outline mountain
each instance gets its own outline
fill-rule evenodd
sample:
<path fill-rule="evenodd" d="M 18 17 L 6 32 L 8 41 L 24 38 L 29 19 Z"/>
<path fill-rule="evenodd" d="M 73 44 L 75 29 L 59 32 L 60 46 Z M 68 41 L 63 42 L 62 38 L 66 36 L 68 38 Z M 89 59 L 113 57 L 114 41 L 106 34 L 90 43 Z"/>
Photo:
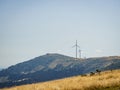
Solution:
<path fill-rule="evenodd" d="M 85 76 L 80 76 L 82 75 L 66 78 L 65 78 L 57 80 L 50 81 L 42 83 L 31 84 L 27 85 L 15 86 L 16 87 L 1 89 L 4 90 L 120 90 L 120 68 L 119 70 L 107 71 L 101 72 L 100 75 L 98 74 L 97 73 L 91 76 L 89 76 L 89 74 Z"/>
<path fill-rule="evenodd" d="M 2 69 L 3 68 L 0 68 L 0 72 Z"/>
<path fill-rule="evenodd" d="M 23 62 L 9 67 L 8 68 L 1 71 L 0 72 L 0 88 L 13 86 L 25 84 L 40 82 L 52 80 L 72 76 L 89 73 L 95 71 L 97 69 L 105 71 L 104 70 L 120 69 L 120 56 L 101 57 L 97 58 L 78 59 L 76 60 L 75 58 L 63 55 L 57 54 L 45 54 L 47 55 L 40 56 L 35 58 L 28 61 Z"/>
<path fill-rule="evenodd" d="M 4 68 L 0 68 L 0 72 L 2 69 Z"/>

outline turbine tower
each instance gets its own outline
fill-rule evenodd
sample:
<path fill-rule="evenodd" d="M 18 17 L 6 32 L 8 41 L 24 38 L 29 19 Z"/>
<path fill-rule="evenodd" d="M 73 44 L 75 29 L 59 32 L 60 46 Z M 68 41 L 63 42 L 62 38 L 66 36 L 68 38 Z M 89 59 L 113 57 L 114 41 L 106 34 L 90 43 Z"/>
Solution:
<path fill-rule="evenodd" d="M 76 60 L 77 58 L 77 51 L 79 47 L 80 49 L 80 46 L 78 46 L 77 41 L 76 39 L 76 44 L 72 47 L 76 47 Z"/>

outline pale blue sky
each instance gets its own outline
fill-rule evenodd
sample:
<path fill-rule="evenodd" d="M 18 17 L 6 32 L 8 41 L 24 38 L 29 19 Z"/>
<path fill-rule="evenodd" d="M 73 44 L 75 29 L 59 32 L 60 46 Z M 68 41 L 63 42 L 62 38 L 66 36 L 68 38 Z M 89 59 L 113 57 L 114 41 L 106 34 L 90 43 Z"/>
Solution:
<path fill-rule="evenodd" d="M 58 53 L 70 56 L 75 56 L 75 48 L 71 48 L 75 43 L 76 40 L 78 40 L 78 44 L 80 45 L 83 52 L 82 53 L 82 57 L 94 57 L 109 56 L 120 55 L 120 4 L 120 0 L 0 0 L 0 67 L 7 67 L 14 64 L 25 61 L 38 56 L 48 53 Z"/>

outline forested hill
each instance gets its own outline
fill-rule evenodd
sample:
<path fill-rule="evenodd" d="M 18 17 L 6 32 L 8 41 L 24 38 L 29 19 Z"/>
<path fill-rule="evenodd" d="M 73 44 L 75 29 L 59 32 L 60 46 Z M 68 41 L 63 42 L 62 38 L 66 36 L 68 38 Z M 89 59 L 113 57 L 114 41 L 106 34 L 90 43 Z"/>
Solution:
<path fill-rule="evenodd" d="M 72 57 L 67 56 L 59 54 L 47 54 L 42 56 L 41 56 L 31 59 L 31 60 L 16 64 L 16 65 L 11 66 L 8 68 L 1 71 L 0 72 L 0 88 L 13 86 L 16 85 L 20 85 L 24 84 L 40 82 L 52 80 L 67 77 L 74 76 L 82 74 L 84 74 L 96 71 L 96 69 L 102 70 L 120 69 L 120 56 L 101 57 L 97 58 L 78 59 L 76 59 Z"/>

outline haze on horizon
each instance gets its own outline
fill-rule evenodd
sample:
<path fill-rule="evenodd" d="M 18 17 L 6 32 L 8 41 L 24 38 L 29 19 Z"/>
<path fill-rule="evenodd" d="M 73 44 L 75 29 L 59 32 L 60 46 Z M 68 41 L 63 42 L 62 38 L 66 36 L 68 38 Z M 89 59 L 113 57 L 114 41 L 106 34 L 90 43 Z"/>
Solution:
<path fill-rule="evenodd" d="M 82 51 L 82 57 L 91 57 L 114 56 L 119 56 L 120 54 L 120 4 L 120 0 L 1 0 L 0 3 L 0 67 L 4 68 L 17 63 L 25 61 L 44 54 L 49 53 L 58 53 L 66 55 L 75 57 L 75 48 L 71 48 L 75 43 L 77 39 L 80 46 Z"/>

